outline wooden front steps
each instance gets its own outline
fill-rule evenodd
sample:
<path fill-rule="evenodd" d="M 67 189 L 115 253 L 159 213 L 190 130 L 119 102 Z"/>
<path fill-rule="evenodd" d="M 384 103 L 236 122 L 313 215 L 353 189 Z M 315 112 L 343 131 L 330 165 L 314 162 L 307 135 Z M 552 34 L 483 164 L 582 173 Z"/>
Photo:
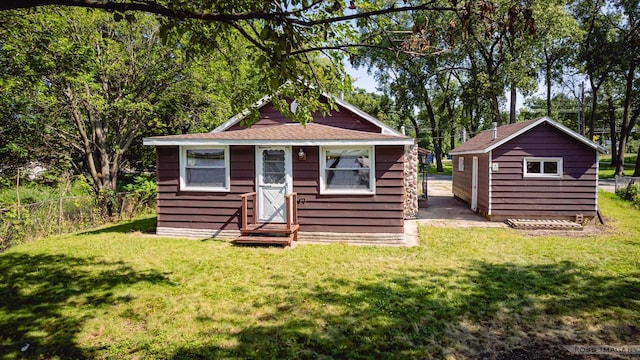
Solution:
<path fill-rule="evenodd" d="M 241 236 L 235 240 L 236 244 L 282 245 L 290 246 L 292 241 L 297 241 L 297 234 L 299 227 L 297 213 L 297 193 L 293 192 L 285 196 L 286 202 L 286 223 L 257 223 L 256 209 L 257 207 L 257 197 L 256 192 L 251 192 L 242 195 Z M 251 213 L 251 222 L 249 222 L 249 202 L 252 202 Z"/>
<path fill-rule="evenodd" d="M 241 228 L 241 236 L 234 243 L 241 244 L 277 245 L 290 246 L 291 242 L 297 240 L 297 233 L 299 226 L 298 224 L 292 225 L 288 228 L 287 224 L 265 223 L 267 224 L 248 224 L 246 228 Z"/>

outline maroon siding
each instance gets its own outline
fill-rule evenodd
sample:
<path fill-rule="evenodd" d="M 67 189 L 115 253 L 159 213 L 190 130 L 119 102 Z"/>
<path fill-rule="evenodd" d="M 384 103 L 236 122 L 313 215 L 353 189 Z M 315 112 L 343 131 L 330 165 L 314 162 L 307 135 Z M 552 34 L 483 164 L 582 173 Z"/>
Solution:
<path fill-rule="evenodd" d="M 403 203 L 404 189 L 403 185 L 404 153 L 404 146 L 376 146 L 376 195 L 319 195 L 319 147 L 302 147 L 307 155 L 306 160 L 300 161 L 294 155 L 293 164 L 293 186 L 299 197 L 299 213 L 300 231 L 396 233 L 403 233 Z M 240 228 L 241 194 L 255 191 L 255 181 L 254 146 L 230 146 L 230 161 L 231 191 L 227 193 L 195 192 L 180 192 L 179 187 L 179 154 L 178 147 L 167 147 L 157 146 L 158 197 L 158 227 L 237 230 Z M 291 149 L 294 154 L 300 149 L 296 147 Z"/>
<path fill-rule="evenodd" d="M 454 155 L 452 158 L 452 188 L 454 196 L 468 203 L 472 202 L 471 201 L 472 175 L 471 165 L 472 159 L 472 155 Z M 464 158 L 464 171 L 459 171 L 458 166 L 459 158 Z"/>
<path fill-rule="evenodd" d="M 179 191 L 179 152 L 177 146 L 167 147 L 160 146 L 156 148 L 158 183 L 158 227 L 210 229 L 238 230 L 240 222 L 239 213 L 241 205 L 240 194 L 254 191 L 255 186 L 254 159 L 254 146 L 230 146 L 230 172 L 231 182 L 230 192 L 207 192 Z"/>
<path fill-rule="evenodd" d="M 574 218 L 577 213 L 591 217 L 596 215 L 596 184 L 597 174 L 596 151 L 547 124 L 543 124 L 493 150 L 493 162 L 498 163 L 499 170 L 492 173 L 491 216 L 499 219 L 507 217 L 535 217 Z M 563 179 L 545 179 L 523 178 L 523 157 L 563 157 Z"/>
<path fill-rule="evenodd" d="M 488 154 L 472 154 L 470 155 L 454 155 L 452 159 L 453 173 L 452 185 L 453 195 L 469 204 L 471 203 L 472 195 L 472 179 L 473 157 L 478 156 L 478 211 L 482 213 L 488 213 L 489 195 L 489 158 Z M 464 157 L 464 171 L 458 171 L 458 158 Z"/>
<path fill-rule="evenodd" d="M 403 204 L 404 188 L 403 182 L 404 156 L 404 146 L 376 146 L 376 195 L 321 195 L 319 181 L 319 147 L 302 147 L 307 155 L 306 160 L 301 161 L 294 157 L 293 167 L 294 191 L 298 193 L 299 201 L 298 211 L 300 226 L 300 231 L 326 232 L 387 233 L 403 233 L 403 221 L 404 208 Z"/>
<path fill-rule="evenodd" d="M 478 211 L 484 214 L 488 214 L 489 208 L 489 154 L 479 154 L 478 157 Z"/>
<path fill-rule="evenodd" d="M 338 105 L 339 111 L 332 111 L 330 115 L 324 116 L 318 111 L 312 114 L 314 123 L 332 126 L 345 129 L 381 133 L 380 128 L 354 114 L 342 107 Z M 260 120 L 251 126 L 266 126 L 293 122 L 287 118 L 274 108 L 272 104 L 266 104 L 260 111 Z M 237 123 L 225 131 L 232 131 L 247 128 L 247 126 L 240 123 Z"/>

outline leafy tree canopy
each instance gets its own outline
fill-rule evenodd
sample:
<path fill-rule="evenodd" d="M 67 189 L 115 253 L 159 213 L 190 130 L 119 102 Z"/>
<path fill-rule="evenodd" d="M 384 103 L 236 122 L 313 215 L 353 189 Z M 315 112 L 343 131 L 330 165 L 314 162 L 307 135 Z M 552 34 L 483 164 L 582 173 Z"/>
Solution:
<path fill-rule="evenodd" d="M 245 42 L 239 41 L 196 58 L 188 56 L 184 39 L 175 37 L 171 42 L 161 40 L 161 28 L 154 16 L 138 14 L 135 21 L 115 21 L 109 13 L 81 9 L 47 8 L 35 12 L 0 12 L 0 65 L 3 71 L 0 75 L 2 110 L 3 133 L 9 140 L 0 144 L 0 153 L 19 156 L 22 163 L 31 157 L 46 161 L 47 157 L 31 151 L 34 147 L 40 153 L 50 151 L 50 158 L 64 157 L 91 181 L 96 193 L 115 191 L 118 176 L 123 166 L 139 166 L 142 158 L 141 136 L 210 130 L 255 100 L 264 89 L 258 81 L 257 73 L 251 65 L 255 55 Z M 132 150 L 139 153 L 131 157 Z"/>

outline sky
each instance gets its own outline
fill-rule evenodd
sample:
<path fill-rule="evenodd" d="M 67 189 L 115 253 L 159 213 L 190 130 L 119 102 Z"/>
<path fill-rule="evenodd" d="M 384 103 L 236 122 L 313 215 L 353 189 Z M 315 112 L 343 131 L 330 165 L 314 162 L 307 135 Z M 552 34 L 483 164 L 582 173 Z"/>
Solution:
<path fill-rule="evenodd" d="M 373 76 L 369 75 L 364 67 L 356 69 L 351 66 L 348 61 L 345 61 L 345 67 L 346 71 L 352 78 L 354 87 L 362 88 L 369 92 L 378 92 L 376 89 L 377 83 Z M 518 111 L 524 107 L 524 97 L 518 92 L 516 102 L 516 108 Z M 544 96 L 544 83 L 540 83 L 537 91 L 534 96 Z M 510 97 L 508 93 L 504 93 L 507 100 L 502 110 L 506 111 L 509 109 L 510 101 Z"/>

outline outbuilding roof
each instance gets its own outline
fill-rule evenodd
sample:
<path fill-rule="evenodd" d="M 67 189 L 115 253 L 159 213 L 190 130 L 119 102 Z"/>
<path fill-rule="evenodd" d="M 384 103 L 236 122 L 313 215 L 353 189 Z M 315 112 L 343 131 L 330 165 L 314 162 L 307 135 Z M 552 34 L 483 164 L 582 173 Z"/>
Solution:
<path fill-rule="evenodd" d="M 486 153 L 511 140 L 542 124 L 549 124 L 573 138 L 598 151 L 604 153 L 608 153 L 605 148 L 591 141 L 579 134 L 559 123 L 554 121 L 548 117 L 543 117 L 537 119 L 514 123 L 502 126 L 497 128 L 497 138 L 493 138 L 492 130 L 485 130 L 469 140 L 449 152 L 452 155 L 458 155 L 482 153 Z"/>
<path fill-rule="evenodd" d="M 144 145 L 310 145 L 348 145 L 352 144 L 363 145 L 404 145 L 413 144 L 414 140 L 407 136 L 376 133 L 344 129 L 320 124 L 310 123 L 305 126 L 298 123 L 287 123 L 275 125 L 253 127 L 237 130 L 230 130 L 217 132 L 163 136 L 144 138 Z"/>

